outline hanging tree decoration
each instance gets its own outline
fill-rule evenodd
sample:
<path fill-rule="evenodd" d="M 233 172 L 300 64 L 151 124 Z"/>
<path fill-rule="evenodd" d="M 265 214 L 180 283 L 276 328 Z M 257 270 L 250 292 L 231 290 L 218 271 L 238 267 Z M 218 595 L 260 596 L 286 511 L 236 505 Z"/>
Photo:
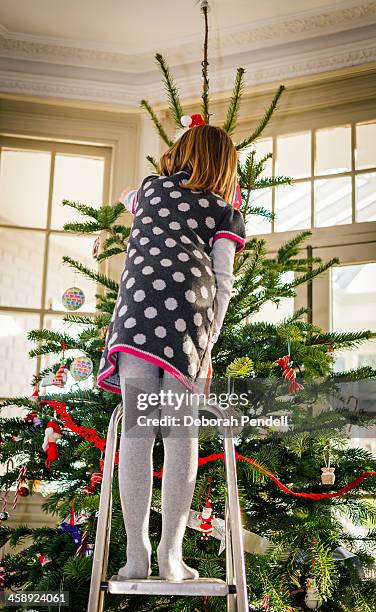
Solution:
<path fill-rule="evenodd" d="M 263 598 L 262 605 L 262 610 L 265 612 L 269 612 L 269 610 L 270 596 L 267 594 L 265 594 Z"/>
<path fill-rule="evenodd" d="M 296 380 L 296 372 L 292 367 L 293 361 L 292 363 L 290 354 L 289 354 L 276 360 L 275 364 L 276 363 L 281 367 L 282 371 L 282 378 L 288 382 L 288 393 L 292 395 L 303 388 Z"/>
<path fill-rule="evenodd" d="M 70 368 L 70 372 L 73 378 L 77 381 L 82 381 L 87 379 L 92 374 L 93 370 L 93 362 L 89 357 L 85 356 L 81 356 L 74 359 L 71 364 Z"/>
<path fill-rule="evenodd" d="M 64 388 L 67 381 L 68 370 L 66 367 L 67 360 L 64 353 L 67 347 L 66 342 L 61 342 L 62 356 L 60 360 L 60 364 L 58 369 L 52 380 L 52 384 L 61 388 Z"/>
<path fill-rule="evenodd" d="M 70 514 L 68 515 L 60 525 L 60 528 L 71 536 L 75 544 L 81 545 L 82 536 L 80 526 L 87 521 L 88 515 L 83 513 L 76 515 L 74 511 L 74 503 L 72 503 L 71 510 Z"/>
<path fill-rule="evenodd" d="M 321 476 L 321 481 L 323 485 L 333 485 L 335 482 L 335 467 L 331 467 L 330 442 L 324 450 L 324 458 L 325 466 L 321 468 L 322 473 Z M 327 453 L 325 453 L 325 450 L 327 450 Z"/>
<path fill-rule="evenodd" d="M 61 388 L 65 387 L 67 381 L 68 369 L 66 366 L 67 360 L 65 357 L 65 350 L 69 347 L 64 341 L 60 341 L 60 345 L 62 353 L 62 356 L 59 362 L 59 367 L 56 373 L 52 372 L 47 373 L 41 380 L 41 386 L 45 387 L 48 386 L 57 386 Z"/>
<path fill-rule="evenodd" d="M 322 598 L 317 587 L 315 579 L 309 577 L 306 582 L 306 587 L 305 604 L 308 608 L 312 610 L 316 610 L 320 608 L 322 604 Z"/>
<path fill-rule="evenodd" d="M 70 311 L 74 311 L 79 309 L 83 305 L 85 301 L 85 295 L 82 289 L 78 287 L 74 286 L 65 290 L 62 296 L 62 303 L 65 308 Z"/>
<path fill-rule="evenodd" d="M 211 476 L 208 479 L 209 482 L 208 489 L 205 500 L 205 504 L 202 513 L 197 517 L 201 522 L 199 528 L 203 535 L 199 538 L 204 541 L 208 541 L 210 536 L 213 531 L 213 521 L 215 520 L 215 516 L 212 509 L 212 503 L 210 498 L 211 488 Z"/>
<path fill-rule="evenodd" d="M 24 482 L 26 478 L 27 468 L 26 464 L 25 464 L 20 468 L 19 473 L 17 478 L 16 489 L 12 506 L 13 510 L 15 510 L 17 506 L 19 496 L 26 496 L 28 493 L 25 492 L 25 487 Z"/>
<path fill-rule="evenodd" d="M 34 390 L 32 395 L 30 399 L 35 402 L 38 403 L 39 401 L 39 388 L 38 379 L 37 375 L 33 375 L 33 383 Z"/>
<path fill-rule="evenodd" d="M 45 467 L 48 471 L 50 469 L 51 463 L 55 461 L 59 456 L 57 445 L 57 440 L 61 438 L 61 428 L 59 424 L 56 420 L 52 420 L 47 423 L 45 431 L 44 441 L 43 442 L 42 447 L 46 454 Z"/>
<path fill-rule="evenodd" d="M 6 479 L 5 490 L 5 491 L 2 497 L 2 507 L 0 513 L 0 521 L 4 521 L 8 520 L 9 516 L 8 509 L 8 479 Z M 9 458 L 6 464 L 6 477 L 8 476 L 9 470 L 14 468 L 14 463 L 12 458 Z"/>
<path fill-rule="evenodd" d="M 47 564 L 51 562 L 52 562 L 52 560 L 49 556 L 44 554 L 45 553 L 38 553 L 37 556 L 37 558 L 39 562 L 42 567 Z"/>

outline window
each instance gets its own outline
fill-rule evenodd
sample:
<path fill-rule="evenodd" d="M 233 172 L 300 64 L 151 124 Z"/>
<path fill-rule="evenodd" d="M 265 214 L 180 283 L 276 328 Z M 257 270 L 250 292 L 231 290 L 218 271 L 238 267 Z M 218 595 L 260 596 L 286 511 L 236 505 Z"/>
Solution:
<path fill-rule="evenodd" d="M 376 335 L 376 263 L 367 263 L 354 265 L 337 266 L 331 270 L 331 329 L 338 332 L 371 330 Z M 345 370 L 365 366 L 376 368 L 376 340 L 372 339 L 351 350 L 338 351 L 336 357 L 336 370 Z"/>
<path fill-rule="evenodd" d="M 0 385 L 0 398 L 16 395 L 31 395 L 30 386 L 33 374 L 57 361 L 57 356 L 35 360 L 29 358 L 27 354 L 33 345 L 27 339 L 27 332 L 32 329 L 61 329 L 63 314 L 67 312 L 61 302 L 62 293 L 70 286 L 79 285 L 85 293 L 85 302 L 79 313 L 90 314 L 95 312 L 95 285 L 62 262 L 62 255 L 68 255 L 94 270 L 97 266 L 92 256 L 92 249 L 95 238 L 64 233 L 63 228 L 64 223 L 82 220 L 82 216 L 69 207 L 62 207 L 62 199 L 68 199 L 89 204 L 99 208 L 108 197 L 107 190 L 111 149 L 103 147 L 69 144 L 14 138 L 0 138 L 0 145 L 0 357 L 4 369 Z"/>
<path fill-rule="evenodd" d="M 335 226 L 376 220 L 376 120 L 321 129 L 307 130 L 299 133 L 282 135 L 257 141 L 255 146 L 258 159 L 270 151 L 273 155 L 273 162 L 269 164 L 267 175 L 280 175 L 292 177 L 293 184 L 254 192 L 251 196 L 253 205 L 264 207 L 275 212 L 275 218 L 272 222 L 250 215 L 247 229 L 250 235 Z M 247 150 L 241 153 L 241 161 L 246 158 Z"/>

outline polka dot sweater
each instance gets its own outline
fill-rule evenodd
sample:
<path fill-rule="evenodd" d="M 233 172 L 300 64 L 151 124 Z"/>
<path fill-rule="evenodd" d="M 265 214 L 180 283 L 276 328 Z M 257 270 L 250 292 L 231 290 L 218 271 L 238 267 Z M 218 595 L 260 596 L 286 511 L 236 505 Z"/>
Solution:
<path fill-rule="evenodd" d="M 214 243 L 220 238 L 227 238 L 235 242 L 237 253 L 244 248 L 246 235 L 244 221 L 241 213 L 212 192 L 193 191 L 183 186 L 190 174 L 186 170 L 170 176 L 149 176 L 144 179 L 139 189 L 128 194 L 125 203 L 134 216 L 127 252 L 124 270 L 121 279 L 117 300 L 107 334 L 97 377 L 98 386 L 121 395 L 117 360 L 118 352 L 124 351 L 147 360 L 170 372 L 190 390 L 196 390 L 195 381 L 207 375 L 209 364 L 211 343 L 215 330 L 215 309 L 216 281 L 211 254 Z"/>

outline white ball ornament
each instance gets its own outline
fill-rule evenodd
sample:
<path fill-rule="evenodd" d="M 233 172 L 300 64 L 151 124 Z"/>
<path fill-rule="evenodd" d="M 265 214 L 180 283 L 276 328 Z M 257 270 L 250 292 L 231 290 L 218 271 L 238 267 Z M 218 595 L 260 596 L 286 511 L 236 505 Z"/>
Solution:
<path fill-rule="evenodd" d="M 192 120 L 191 116 L 183 115 L 181 118 L 181 123 L 183 127 L 189 128 L 190 124 L 191 124 Z"/>

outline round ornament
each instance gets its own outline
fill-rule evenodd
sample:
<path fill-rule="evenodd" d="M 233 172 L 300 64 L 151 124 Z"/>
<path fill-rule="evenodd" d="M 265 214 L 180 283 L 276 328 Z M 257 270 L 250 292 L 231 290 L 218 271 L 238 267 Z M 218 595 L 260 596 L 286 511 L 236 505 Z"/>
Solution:
<path fill-rule="evenodd" d="M 62 298 L 62 304 L 67 310 L 74 311 L 80 308 L 84 304 L 85 300 L 85 296 L 83 291 L 79 288 L 74 286 L 69 288 L 63 293 Z"/>
<path fill-rule="evenodd" d="M 0 514 L 0 521 L 4 521 L 8 520 L 9 516 L 9 513 L 6 511 L 1 511 Z"/>
<path fill-rule="evenodd" d="M 70 367 L 70 372 L 73 378 L 78 381 L 82 381 L 88 378 L 91 374 L 93 370 L 93 364 L 90 358 L 85 356 L 81 356 L 74 359 Z"/>

